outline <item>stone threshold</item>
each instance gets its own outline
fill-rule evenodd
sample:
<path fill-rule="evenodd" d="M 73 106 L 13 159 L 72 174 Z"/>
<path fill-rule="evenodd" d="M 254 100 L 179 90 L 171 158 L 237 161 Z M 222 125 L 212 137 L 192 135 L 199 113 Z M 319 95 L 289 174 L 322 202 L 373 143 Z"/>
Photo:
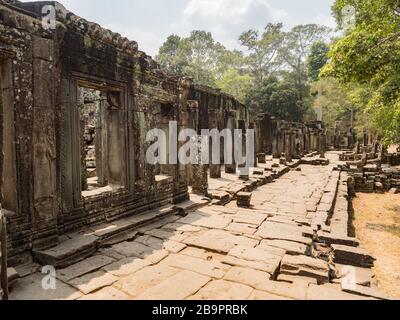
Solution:
<path fill-rule="evenodd" d="M 137 215 L 115 221 L 111 223 L 94 226 L 77 233 L 67 235 L 68 239 L 61 242 L 56 246 L 47 250 L 33 250 L 33 257 L 34 261 L 42 265 L 51 265 L 57 268 L 63 268 L 67 267 L 93 255 L 99 248 L 120 242 L 128 240 L 135 236 L 138 228 L 152 223 L 164 217 L 176 214 L 178 211 L 176 206 L 166 206 L 161 208 L 153 210 Z"/>

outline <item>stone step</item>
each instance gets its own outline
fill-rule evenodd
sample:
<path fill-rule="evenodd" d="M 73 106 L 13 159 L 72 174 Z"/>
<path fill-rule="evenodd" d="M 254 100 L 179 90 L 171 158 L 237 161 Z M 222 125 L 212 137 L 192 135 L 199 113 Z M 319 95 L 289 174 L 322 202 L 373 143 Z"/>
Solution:
<path fill-rule="evenodd" d="M 136 229 L 151 223 L 165 216 L 176 213 L 177 208 L 171 205 L 130 217 L 115 221 L 114 222 L 93 227 L 78 234 L 71 235 L 71 239 L 62 242 L 50 249 L 39 251 L 33 251 L 33 256 L 35 261 L 43 265 L 51 265 L 58 268 L 65 268 L 82 260 L 92 255 L 103 245 L 107 245 L 124 241 L 137 234 Z"/>
<path fill-rule="evenodd" d="M 173 214 L 177 212 L 176 206 L 166 206 L 160 208 L 119 220 L 115 221 L 111 223 L 99 225 L 95 229 L 91 227 L 92 231 L 88 234 L 98 237 L 101 245 L 112 244 L 114 238 L 118 239 L 115 241 L 121 242 L 125 239 L 120 240 L 121 235 L 125 234 L 129 237 L 129 233 L 134 232 L 138 228 L 155 221 L 165 216 Z"/>
<path fill-rule="evenodd" d="M 181 203 L 176 205 L 176 207 L 180 215 L 184 216 L 191 212 L 201 208 L 205 206 L 209 205 L 210 201 L 204 198 L 205 197 L 200 197 L 196 195 L 190 195 L 190 200 Z"/>

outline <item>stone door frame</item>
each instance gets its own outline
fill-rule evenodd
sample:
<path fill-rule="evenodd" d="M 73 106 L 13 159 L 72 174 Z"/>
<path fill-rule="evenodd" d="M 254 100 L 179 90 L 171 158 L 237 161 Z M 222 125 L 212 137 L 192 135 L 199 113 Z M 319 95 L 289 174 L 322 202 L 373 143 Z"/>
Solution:
<path fill-rule="evenodd" d="M 120 122 L 124 124 L 122 129 L 124 140 L 122 146 L 122 157 L 121 162 L 123 166 L 122 172 L 123 190 L 130 191 L 132 182 L 130 178 L 129 152 L 128 137 L 128 91 L 125 83 L 104 79 L 75 72 L 72 72 L 69 78 L 69 109 L 68 116 L 69 116 L 71 140 L 70 145 L 72 164 L 72 192 L 73 210 L 82 208 L 84 205 L 84 198 L 82 197 L 81 178 L 80 139 L 80 117 L 78 107 L 78 87 L 83 87 L 108 92 L 116 92 L 120 94 L 120 108 L 122 115 Z M 105 197 L 109 197 L 109 193 L 103 196 L 99 196 L 97 201 L 102 201 Z M 66 144 L 62 148 L 68 147 Z"/>

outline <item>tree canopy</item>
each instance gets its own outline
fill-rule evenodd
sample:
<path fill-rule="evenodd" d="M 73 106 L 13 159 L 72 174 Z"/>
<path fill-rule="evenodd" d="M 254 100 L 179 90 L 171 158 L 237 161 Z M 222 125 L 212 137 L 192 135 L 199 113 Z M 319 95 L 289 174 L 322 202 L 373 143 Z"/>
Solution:
<path fill-rule="evenodd" d="M 400 131 L 400 0 L 336 0 L 333 8 L 334 14 L 345 35 L 335 43 L 329 55 L 329 62 L 322 71 L 322 75 L 334 77 L 344 84 L 353 83 L 361 87 L 356 91 L 352 98 L 359 101 L 364 100 L 366 104 L 363 112 L 370 114 L 370 125 L 377 129 L 387 143 L 399 141 Z M 365 95 L 357 98 L 357 93 Z"/>

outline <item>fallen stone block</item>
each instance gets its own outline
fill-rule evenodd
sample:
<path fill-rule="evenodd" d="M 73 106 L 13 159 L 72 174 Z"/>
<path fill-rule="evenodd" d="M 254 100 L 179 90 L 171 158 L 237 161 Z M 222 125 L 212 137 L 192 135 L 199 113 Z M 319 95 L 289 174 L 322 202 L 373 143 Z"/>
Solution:
<path fill-rule="evenodd" d="M 345 265 L 339 264 L 335 264 L 337 275 L 335 275 L 339 278 L 334 281 L 340 283 L 345 282 L 363 286 L 367 287 L 371 287 L 373 282 L 374 274 L 372 269 L 367 268 L 363 268 Z"/>
<path fill-rule="evenodd" d="M 262 170 L 254 170 L 253 173 L 253 175 L 261 176 L 264 175 L 264 171 Z"/>
<path fill-rule="evenodd" d="M 237 195 L 237 206 L 239 207 L 243 207 L 248 208 L 252 205 L 251 204 L 252 193 L 246 192 L 239 192 Z"/>
<path fill-rule="evenodd" d="M 210 194 L 210 197 L 214 200 L 218 200 L 218 204 L 223 205 L 225 205 L 230 202 L 231 198 L 231 195 L 227 192 L 219 191 L 215 191 Z"/>
<path fill-rule="evenodd" d="M 318 284 L 323 284 L 329 282 L 329 267 L 327 262 L 322 260 L 309 257 L 305 256 L 296 256 L 286 255 L 283 259 L 281 263 L 280 273 L 285 274 L 297 276 L 301 276 L 313 278 L 317 280 Z"/>
<path fill-rule="evenodd" d="M 326 300 L 330 301 L 337 300 L 341 301 L 354 300 L 370 300 L 373 298 L 368 298 L 357 295 L 347 293 L 342 291 L 338 288 L 332 285 L 328 284 L 323 285 L 319 286 L 311 284 L 308 288 L 307 295 L 307 300 L 316 301 Z"/>
<path fill-rule="evenodd" d="M 349 237 L 345 237 L 337 236 L 333 233 L 328 233 L 321 231 L 319 231 L 317 235 L 318 235 L 318 241 L 322 243 L 324 243 L 328 245 L 334 245 L 334 244 L 352 247 L 357 247 L 359 246 L 359 242 L 357 239 Z"/>
<path fill-rule="evenodd" d="M 353 285 L 355 284 L 347 285 L 344 281 L 341 286 L 343 291 L 347 293 L 354 294 L 361 296 L 377 299 L 382 300 L 390 300 L 390 298 L 386 295 L 377 289 L 375 288 L 371 288 L 359 285 Z"/>
<path fill-rule="evenodd" d="M 266 154 L 264 153 L 260 153 L 257 155 L 257 159 L 258 163 L 263 164 L 267 163 L 266 162 Z"/>
<path fill-rule="evenodd" d="M 372 268 L 374 265 L 375 259 L 361 248 L 350 247 L 342 245 L 332 245 L 334 258 L 334 262 L 337 263 L 359 267 L 368 268 Z"/>

